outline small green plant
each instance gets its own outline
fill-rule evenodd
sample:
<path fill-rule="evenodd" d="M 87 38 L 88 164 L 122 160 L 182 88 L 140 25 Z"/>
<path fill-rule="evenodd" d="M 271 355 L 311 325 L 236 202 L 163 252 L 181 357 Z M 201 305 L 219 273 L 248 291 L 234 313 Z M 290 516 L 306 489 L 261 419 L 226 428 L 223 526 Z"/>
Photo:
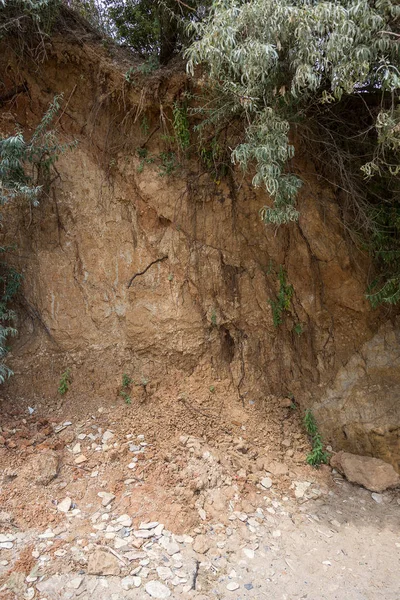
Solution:
<path fill-rule="evenodd" d="M 212 326 L 217 326 L 217 317 L 215 309 L 212 309 L 211 315 L 210 318 Z"/>
<path fill-rule="evenodd" d="M 71 382 L 70 374 L 70 370 L 68 367 L 65 372 L 61 375 L 59 384 L 58 391 L 61 395 L 65 395 L 69 389 L 69 386 Z"/>
<path fill-rule="evenodd" d="M 141 64 L 130 68 L 125 74 L 125 80 L 130 84 L 135 84 L 137 76 L 142 75 L 149 75 L 159 68 L 159 59 L 155 56 L 151 56 Z"/>
<path fill-rule="evenodd" d="M 230 159 L 225 149 L 219 144 L 217 135 L 212 138 L 211 142 L 207 141 L 201 141 L 199 148 L 199 154 L 202 162 L 207 170 L 213 178 L 215 183 L 219 183 L 221 178 L 228 175 Z"/>
<path fill-rule="evenodd" d="M 127 388 L 131 386 L 132 380 L 125 372 L 122 377 L 122 387 Z"/>
<path fill-rule="evenodd" d="M 127 405 L 131 405 L 131 398 L 129 394 L 131 385 L 132 384 L 132 380 L 125 372 L 122 376 L 122 387 L 119 393 L 119 394 L 124 400 Z"/>
<path fill-rule="evenodd" d="M 180 149 L 184 151 L 187 150 L 190 144 L 190 133 L 188 116 L 186 103 L 180 105 L 178 102 L 174 102 L 173 107 L 173 125 L 177 142 Z"/>
<path fill-rule="evenodd" d="M 278 295 L 276 300 L 268 300 L 271 306 L 273 319 L 273 323 L 275 327 L 279 327 L 283 321 L 283 313 L 289 309 L 291 300 L 293 295 L 293 286 L 286 283 L 286 273 L 282 265 L 281 265 L 279 269 L 278 278 L 279 284 L 279 288 Z"/>
<path fill-rule="evenodd" d="M 131 398 L 129 394 L 123 390 L 121 390 L 120 393 L 120 395 L 124 400 L 127 405 L 131 405 Z"/>
<path fill-rule="evenodd" d="M 147 148 L 143 147 L 138 147 L 136 150 L 138 156 L 140 160 L 140 164 L 137 168 L 137 173 L 142 173 L 144 169 L 145 164 L 150 164 L 154 163 L 154 158 L 150 156 L 149 156 Z"/>
<path fill-rule="evenodd" d="M 294 333 L 296 333 L 299 337 L 303 332 L 303 328 L 301 323 L 297 323 L 293 328 Z"/>
<path fill-rule="evenodd" d="M 212 384 L 209 388 L 210 393 L 214 394 L 215 392 L 215 386 L 213 385 Z"/>
<path fill-rule="evenodd" d="M 174 278 L 173 276 L 174 275 L 170 273 L 168 276 L 168 281 L 172 282 Z"/>
<path fill-rule="evenodd" d="M 147 118 L 145 114 L 142 119 L 140 124 L 140 128 L 144 136 L 147 136 L 149 132 L 150 128 L 150 126 Z"/>
<path fill-rule="evenodd" d="M 324 450 L 322 438 L 320 433 L 314 416 L 311 410 L 309 409 L 305 411 L 304 422 L 305 428 L 310 438 L 312 446 L 311 452 L 307 455 L 306 462 L 310 465 L 317 467 L 322 464 L 327 464 L 329 459 L 329 454 Z"/>
<path fill-rule="evenodd" d="M 160 154 L 161 164 L 159 168 L 159 173 L 160 177 L 168 176 L 172 174 L 176 171 L 177 165 L 177 161 L 175 153 L 171 151 L 161 152 Z"/>

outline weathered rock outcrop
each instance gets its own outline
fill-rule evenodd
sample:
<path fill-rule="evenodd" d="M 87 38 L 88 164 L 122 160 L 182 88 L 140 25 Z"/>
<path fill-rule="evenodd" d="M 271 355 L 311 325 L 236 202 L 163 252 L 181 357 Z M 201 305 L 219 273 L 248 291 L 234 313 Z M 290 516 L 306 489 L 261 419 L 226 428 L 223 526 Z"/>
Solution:
<path fill-rule="evenodd" d="M 340 368 L 332 385 L 328 386 L 321 398 L 314 406 L 315 415 L 322 426 L 329 434 L 334 444 L 346 450 L 382 458 L 400 472 L 400 323 L 398 319 L 395 324 L 388 322 L 379 329 L 375 336 L 360 347 L 344 366 Z"/>
<path fill-rule="evenodd" d="M 376 417 L 388 411 L 387 374 L 397 383 L 394 365 L 376 369 L 370 360 L 364 368 L 373 370 L 365 375 L 353 355 L 370 344 L 374 355 L 375 334 L 382 319 L 365 301 L 367 258 L 355 248 L 342 226 L 335 191 L 322 181 L 305 157 L 298 159 L 297 168 L 305 182 L 299 201 L 300 223 L 274 230 L 265 228 L 257 212 L 270 199 L 235 172 L 225 181 L 216 183 L 197 160 L 195 150 L 187 161 L 177 155 L 173 174 L 160 176 L 168 107 L 187 85 L 184 75 L 166 71 L 150 80 L 144 90 L 128 87 L 123 75 L 129 63 L 117 61 L 103 48 L 63 37 L 53 39 L 45 64 L 36 70 L 16 63 L 12 53 L 2 55 L 3 66 L 8 63 L 9 84 L 23 77 L 30 95 L 21 94 L 3 114 L 1 130 L 9 133 L 17 120 L 28 129 L 36 124 L 54 95 L 63 91 L 66 102 L 58 121 L 63 137 L 80 141 L 76 150 L 62 156 L 57 166 L 60 176 L 37 210 L 13 205 L 4 216 L 3 240 L 19 245 L 14 261 L 25 276 L 18 339 L 9 358 L 17 376 L 10 381 L 6 393 L 21 398 L 55 397 L 60 373 L 69 365 L 73 381 L 68 397 L 85 398 L 86 403 L 115 400 L 123 371 L 139 382 L 146 381 L 145 393 L 162 395 L 162 389 L 176 389 L 177 398 L 192 377 L 199 395 L 214 381 L 222 380 L 231 403 L 254 401 L 263 415 L 268 394 L 292 394 L 304 405 L 311 405 L 317 400 L 322 429 L 336 447 L 362 451 L 390 460 L 397 469 L 398 421 Z M 284 268 L 295 295 L 279 329 L 273 326 L 270 300 L 277 295 L 279 266 Z M 354 382 L 352 395 L 340 405 L 341 381 L 347 378 Z M 145 145 L 152 160 L 143 161 L 136 151 Z M 386 364 L 398 354 L 393 337 Z"/>

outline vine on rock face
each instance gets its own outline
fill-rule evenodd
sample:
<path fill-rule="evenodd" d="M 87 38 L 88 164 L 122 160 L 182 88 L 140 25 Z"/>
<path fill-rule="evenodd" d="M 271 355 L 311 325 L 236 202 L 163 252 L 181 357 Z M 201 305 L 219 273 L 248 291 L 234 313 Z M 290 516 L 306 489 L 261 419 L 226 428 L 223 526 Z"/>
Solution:
<path fill-rule="evenodd" d="M 277 327 L 282 324 L 283 320 L 283 313 L 289 309 L 291 300 L 293 295 L 293 286 L 286 283 L 286 273 L 284 269 L 281 264 L 278 275 L 279 285 L 279 289 L 277 299 L 269 301 L 271 306 L 274 326 Z"/>

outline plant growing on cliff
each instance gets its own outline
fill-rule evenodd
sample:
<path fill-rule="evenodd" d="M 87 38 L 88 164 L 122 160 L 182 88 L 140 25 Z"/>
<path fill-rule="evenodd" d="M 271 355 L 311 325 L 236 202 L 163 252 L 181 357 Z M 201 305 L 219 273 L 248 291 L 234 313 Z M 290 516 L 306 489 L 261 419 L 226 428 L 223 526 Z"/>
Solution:
<path fill-rule="evenodd" d="M 131 405 L 130 389 L 133 381 L 125 372 L 122 376 L 122 385 L 119 394 L 124 400 L 126 404 Z"/>
<path fill-rule="evenodd" d="M 173 125 L 177 142 L 180 150 L 184 151 L 187 150 L 190 144 L 190 132 L 187 108 L 187 106 L 185 103 L 181 104 L 176 101 L 173 105 Z"/>
<path fill-rule="evenodd" d="M 11 336 L 15 336 L 17 332 L 14 326 L 16 319 L 16 315 L 14 311 L 9 308 L 9 304 L 16 295 L 20 286 L 22 277 L 14 268 L 0 260 L 0 383 L 4 383 L 5 380 L 13 374 L 11 369 L 5 364 L 5 358 L 8 350 L 7 345 L 7 339 Z M 10 248 L 0 247 L 0 254 L 4 253 Z"/>
<path fill-rule="evenodd" d="M 274 203 L 261 209 L 261 217 L 266 224 L 280 225 L 296 221 L 299 215 L 295 201 L 302 182 L 292 167 L 294 152 L 292 131 L 311 148 L 321 175 L 336 185 L 344 216 L 356 231 L 363 234 L 369 250 L 383 270 L 370 297 L 372 303 L 385 302 L 392 303 L 400 300 L 400 229 L 399 225 L 400 187 L 398 176 L 400 169 L 400 4 L 391 0 L 281 0 L 214 0 L 207 19 L 189 26 L 195 32 L 196 40 L 186 52 L 189 72 L 193 74 L 195 65 L 205 63 L 215 94 L 214 124 L 235 120 L 244 129 L 241 141 L 232 148 L 232 162 L 254 172 L 254 186 L 264 186 Z M 386 259 L 378 240 L 384 234 L 385 240 Z M 395 253 L 397 261 L 390 260 L 389 252 Z"/>
<path fill-rule="evenodd" d="M 17 130 L 14 135 L 4 138 L 0 138 L 0 206 L 5 204 L 9 201 L 18 198 L 26 199 L 35 206 L 38 204 L 41 193 L 47 193 L 54 177 L 53 167 L 60 155 L 75 146 L 76 142 L 64 144 L 59 143 L 56 132 L 50 128 L 53 120 L 61 108 L 62 95 L 58 95 L 54 99 L 30 139 L 25 139 L 21 130 Z"/>
<path fill-rule="evenodd" d="M 307 456 L 306 461 L 308 464 L 316 467 L 322 464 L 327 464 L 329 460 L 329 454 L 324 449 L 322 438 L 319 432 L 315 418 L 311 410 L 307 409 L 305 413 L 304 420 L 304 424 L 308 435 L 309 435 L 312 446 L 312 450 Z"/>
<path fill-rule="evenodd" d="M 69 389 L 69 386 L 71 382 L 70 371 L 68 367 L 65 372 L 62 373 L 59 384 L 58 391 L 61 395 L 65 395 Z"/>
<path fill-rule="evenodd" d="M 278 278 L 279 284 L 279 288 L 278 295 L 276 300 L 268 300 L 271 306 L 274 326 L 277 327 L 282 324 L 284 312 L 289 309 L 291 300 L 293 295 L 293 285 L 287 284 L 286 277 L 286 273 L 282 265 L 281 265 L 279 269 Z"/>

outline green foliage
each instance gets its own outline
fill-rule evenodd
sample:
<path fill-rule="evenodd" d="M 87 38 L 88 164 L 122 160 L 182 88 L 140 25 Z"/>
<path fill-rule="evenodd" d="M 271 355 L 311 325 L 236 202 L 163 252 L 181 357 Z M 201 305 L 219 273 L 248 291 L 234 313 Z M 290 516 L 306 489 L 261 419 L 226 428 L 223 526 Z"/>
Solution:
<path fill-rule="evenodd" d="M 130 68 L 125 74 L 125 78 L 127 82 L 131 84 L 135 84 L 137 79 L 139 75 L 149 76 L 151 74 L 159 68 L 159 62 L 157 57 L 151 56 L 142 63 L 136 66 Z"/>
<path fill-rule="evenodd" d="M 215 308 L 214 310 L 213 308 L 211 312 L 211 316 L 210 318 L 212 326 L 215 327 L 217 326 L 217 316 Z"/>
<path fill-rule="evenodd" d="M 42 41 L 50 32 L 58 15 L 61 4 L 61 0 L 0 0 L 0 39 L 12 38 L 15 46 L 15 40 L 18 39 L 19 50 L 32 49 L 35 41 Z"/>
<path fill-rule="evenodd" d="M 214 394 L 215 392 L 215 386 L 213 385 L 212 384 L 209 388 L 210 393 Z"/>
<path fill-rule="evenodd" d="M 144 169 L 145 164 L 149 164 L 154 163 L 155 159 L 152 157 L 148 155 L 148 151 L 147 148 L 143 147 L 139 147 L 138 149 L 137 147 L 137 154 L 140 159 L 140 163 L 138 167 L 137 166 L 137 171 L 138 173 L 142 173 Z"/>
<path fill-rule="evenodd" d="M 293 295 L 293 286 L 286 283 L 286 273 L 284 269 L 281 264 L 279 270 L 278 277 L 279 285 L 279 289 L 277 299 L 269 301 L 271 306 L 274 326 L 277 327 L 282 324 L 283 320 L 283 313 L 289 309 L 291 300 Z"/>
<path fill-rule="evenodd" d="M 60 395 L 64 395 L 69 390 L 69 386 L 71 382 L 70 374 L 70 370 L 68 367 L 67 370 L 61 375 L 59 384 L 58 391 Z"/>
<path fill-rule="evenodd" d="M 9 308 L 9 302 L 13 300 L 17 293 L 21 283 L 22 277 L 15 269 L 4 262 L 0 260 L 0 383 L 4 383 L 6 379 L 12 375 L 12 371 L 5 363 L 5 359 L 7 352 L 7 340 L 9 336 L 15 336 L 17 332 L 14 326 L 16 319 L 16 315 L 14 311 Z M 4 253 L 11 248 L 0 247 L 0 253 Z"/>
<path fill-rule="evenodd" d="M 131 403 L 131 398 L 129 394 L 129 393 L 124 390 L 120 390 L 120 395 L 124 400 L 127 405 L 130 405 Z"/>
<path fill-rule="evenodd" d="M 159 168 L 159 173 L 160 177 L 169 176 L 173 174 L 176 170 L 178 165 L 176 154 L 172 151 L 160 152 L 161 164 Z"/>
<path fill-rule="evenodd" d="M 321 435 L 320 435 L 316 421 L 312 411 L 308 409 L 305 413 L 304 422 L 305 428 L 310 438 L 312 445 L 312 449 L 306 458 L 306 462 L 311 465 L 317 467 L 322 464 L 327 464 L 329 459 L 329 454 L 324 449 Z"/>
<path fill-rule="evenodd" d="M 229 162 L 227 159 L 227 153 L 225 148 L 221 146 L 217 135 L 213 135 L 211 139 L 204 141 L 201 137 L 199 143 L 199 153 L 201 161 L 216 183 L 218 183 L 222 177 L 226 176 L 229 170 Z"/>
<path fill-rule="evenodd" d="M 132 380 L 125 372 L 122 377 L 122 387 L 127 388 L 131 386 Z"/>
<path fill-rule="evenodd" d="M 189 25 L 196 39 L 186 53 L 189 71 L 193 74 L 195 65 L 204 63 L 209 77 L 209 87 L 215 90 L 213 111 L 206 120 L 215 126 L 235 120 L 245 128 L 242 137 L 233 147 L 231 160 L 245 169 L 255 171 L 253 183 L 266 189 L 273 202 L 260 210 L 263 222 L 278 225 L 298 220 L 296 199 L 301 183 L 291 166 L 294 151 L 289 132 L 295 130 L 307 145 L 314 144 L 314 158 L 331 181 L 337 184 L 346 200 L 344 213 L 351 224 L 367 241 L 368 248 L 382 271 L 368 296 L 374 305 L 384 302 L 394 303 L 400 300 L 399 228 L 395 216 L 400 208 L 400 54 L 399 32 L 400 4 L 390 0 L 280 0 L 215 0 L 205 20 Z M 398 254 L 396 263 L 391 259 L 393 250 Z"/>
<path fill-rule="evenodd" d="M 143 57 L 156 56 L 163 65 L 178 51 L 187 44 L 189 38 L 185 26 L 189 22 L 196 22 L 203 17 L 210 0 L 192 0 L 186 3 L 175 0 L 105 0 L 100 10 L 109 29 L 116 35 L 118 40 Z"/>
<path fill-rule="evenodd" d="M 190 144 L 190 132 L 188 116 L 187 107 L 186 103 L 180 104 L 178 102 L 174 102 L 173 107 L 173 122 L 174 130 L 177 142 L 180 149 L 184 151 L 187 150 Z"/>
<path fill-rule="evenodd" d="M 133 381 L 125 372 L 122 376 L 122 388 L 119 393 L 120 396 L 124 399 L 125 403 L 129 405 L 131 404 L 130 389 L 133 382 Z"/>
<path fill-rule="evenodd" d="M 293 328 L 294 333 L 296 333 L 299 337 L 303 332 L 303 328 L 301 323 L 297 323 Z"/>
<path fill-rule="evenodd" d="M 75 146 L 75 143 L 63 144 L 58 143 L 56 132 L 49 128 L 61 105 L 62 95 L 55 97 L 30 139 L 25 140 L 21 131 L 17 131 L 15 135 L 0 139 L 0 207 L 9 201 L 18 198 L 24 198 L 37 207 L 41 193 L 48 191 L 52 175 L 52 168 L 61 154 Z"/>

